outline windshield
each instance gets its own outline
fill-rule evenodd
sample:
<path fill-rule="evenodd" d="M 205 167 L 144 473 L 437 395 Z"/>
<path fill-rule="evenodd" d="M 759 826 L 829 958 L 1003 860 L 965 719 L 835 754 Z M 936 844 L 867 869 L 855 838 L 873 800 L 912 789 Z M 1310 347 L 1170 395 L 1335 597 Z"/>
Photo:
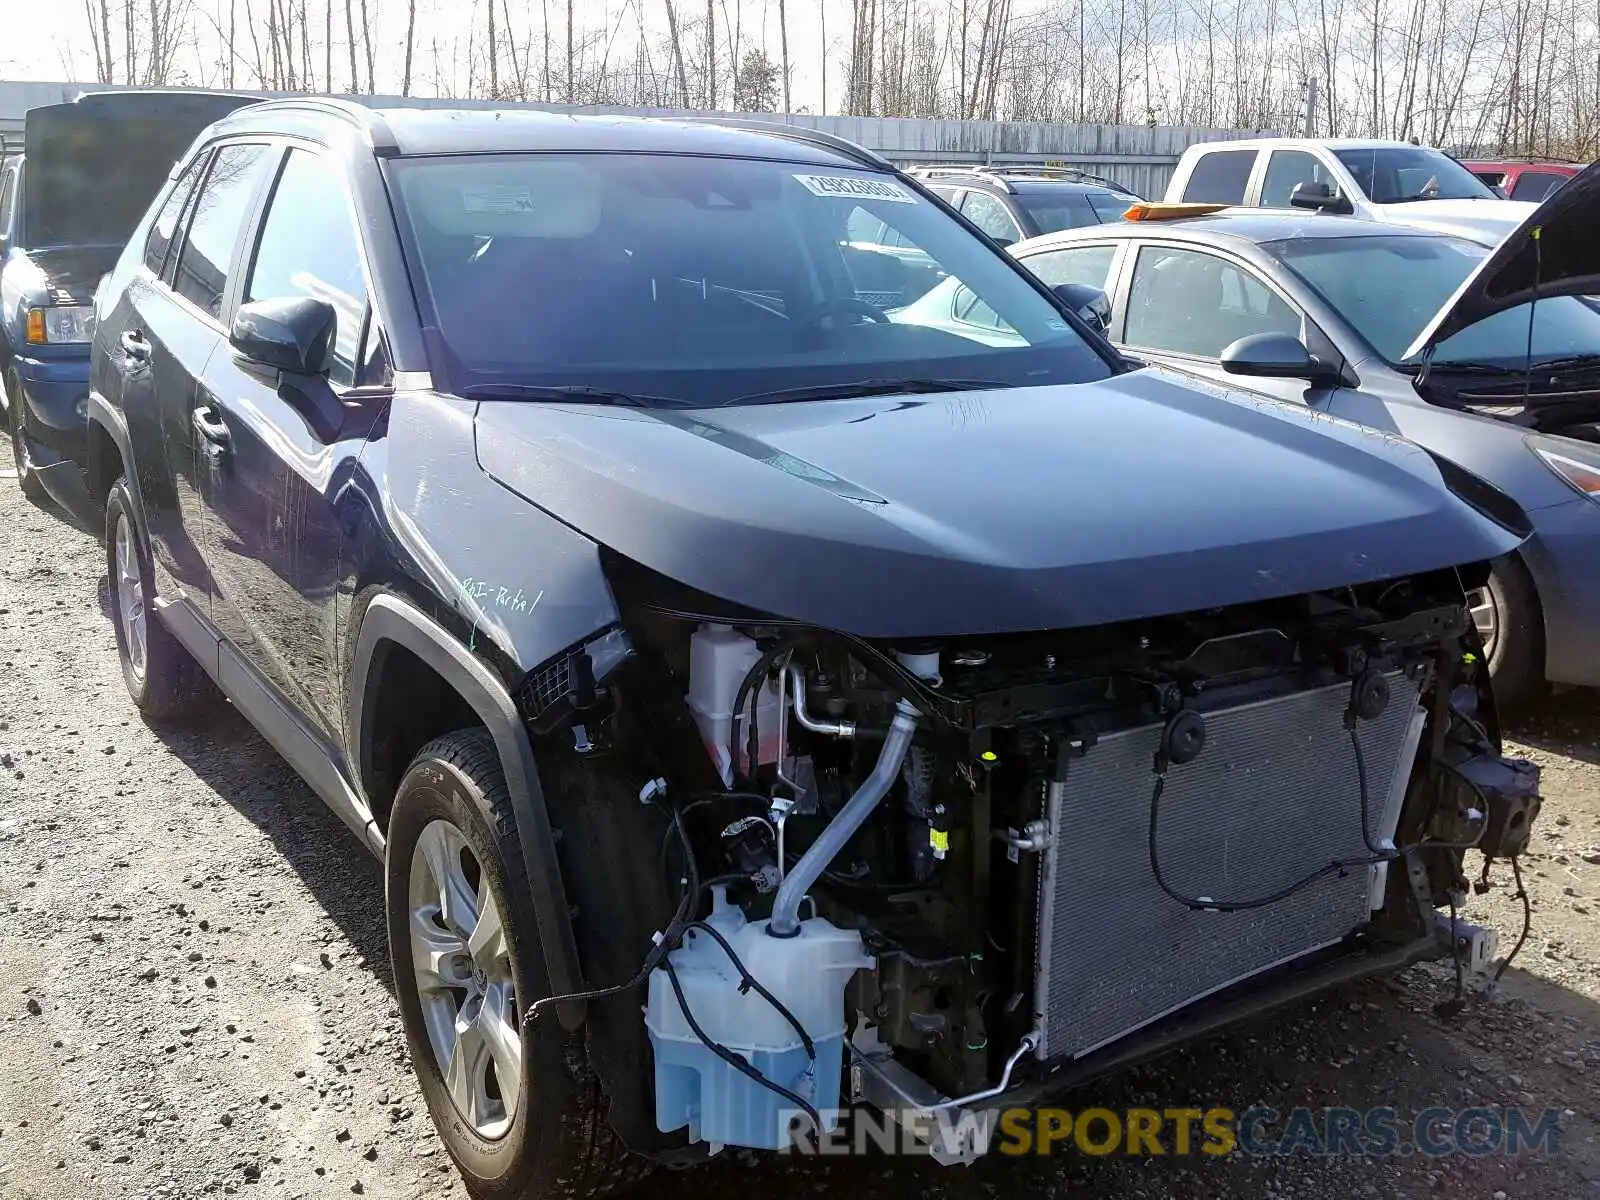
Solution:
<path fill-rule="evenodd" d="M 1041 235 L 1071 228 L 1077 228 L 1120 220 L 1132 201 L 1108 191 L 1100 192 L 1089 191 L 1065 194 L 1023 193 L 1016 197 L 1017 202 L 1031 216 Z"/>
<path fill-rule="evenodd" d="M 1408 347 L 1491 250 L 1461 239 L 1421 234 L 1353 238 L 1319 238 L 1271 244 L 1268 248 L 1329 303 L 1384 359 L 1399 366 Z M 1464 329 L 1439 344 L 1432 358 L 1436 366 L 1459 363 L 1520 369 L 1528 360 L 1528 305 L 1496 313 Z M 1590 300 L 1565 295 L 1537 301 L 1533 327 L 1533 363 L 1600 353 L 1600 312 Z"/>
<path fill-rule="evenodd" d="M 1443 199 L 1495 199 L 1495 195 L 1484 183 L 1458 162 L 1439 151 L 1422 147 L 1380 147 L 1338 150 L 1335 155 L 1354 178 L 1357 185 L 1371 201 L 1382 204 Z"/>
<path fill-rule="evenodd" d="M 655 402 L 712 405 L 797 389 L 959 378 L 1003 386 L 1081 382 L 1109 377 L 1112 368 L 1015 267 L 933 203 L 884 174 L 779 162 L 670 155 L 531 153 L 396 161 L 390 164 L 415 280 L 419 281 L 435 366 L 453 390 L 580 386 Z M 978 336 L 947 322 L 919 320 L 907 307 L 946 279 L 956 280 L 992 308 L 1008 337 Z"/>

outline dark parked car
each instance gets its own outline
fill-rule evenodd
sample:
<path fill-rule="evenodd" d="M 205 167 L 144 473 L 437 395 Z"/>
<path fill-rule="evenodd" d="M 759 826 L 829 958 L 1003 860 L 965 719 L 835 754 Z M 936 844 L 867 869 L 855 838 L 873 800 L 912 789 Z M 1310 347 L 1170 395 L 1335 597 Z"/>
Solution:
<path fill-rule="evenodd" d="M 1104 177 L 1066 168 L 1030 167 L 950 167 L 929 166 L 913 168 L 908 172 L 959 210 L 969 220 L 1002 245 L 1057 231 L 1119 220 L 1129 205 L 1142 199 L 1131 190 Z"/>
<path fill-rule="evenodd" d="M 1583 164 L 1535 159 L 1512 159 L 1508 160 L 1463 162 L 1465 166 L 1483 182 L 1513 200 L 1540 202 L 1561 188 L 1584 169 Z"/>
<path fill-rule="evenodd" d="M 725 1145 L 781 1148 L 796 1117 L 832 1128 L 849 1102 L 924 1118 L 1040 1097 L 1171 1036 L 1176 1012 L 1189 1036 L 1320 986 L 1438 954 L 1481 968 L 1491 941 L 1439 913 L 1460 883 L 1464 845 L 1514 858 L 1537 805 L 1538 773 L 1500 758 L 1495 710 L 1460 589 L 1523 537 L 1522 517 L 1491 489 L 1412 446 L 1253 396 L 1219 401 L 1173 372 L 1132 369 L 1056 296 L 889 164 L 845 142 L 800 130 L 507 112 L 389 111 L 301 99 L 264 104 L 215 125 L 180 165 L 105 286 L 93 358 L 92 475 L 105 493 L 112 609 L 128 692 L 150 719 L 177 717 L 219 686 L 384 862 L 397 997 L 427 1106 L 470 1191 L 494 1198 L 595 1195 L 658 1162 L 688 1166 Z M 1006 348 L 887 317 L 852 275 L 846 230 L 862 211 L 882 220 L 1010 323 L 1019 341 Z M 941 1159 L 967 1162 L 983 1147 L 938 1134 Z"/>
<path fill-rule="evenodd" d="M 62 504 L 84 516 L 88 511 L 82 485 L 90 347 L 94 326 L 93 294 L 179 157 L 208 124 L 251 100 L 217 93 L 167 91 L 146 93 L 92 92 L 74 102 L 31 109 L 25 116 L 24 153 L 0 167 L 0 378 L 18 476 L 24 491 L 35 497 L 48 491 Z"/>
<path fill-rule="evenodd" d="M 1535 534 L 1517 553 L 1501 560 L 1473 604 L 1502 704 L 1525 702 L 1545 681 L 1600 686 L 1600 304 L 1582 293 L 1600 291 L 1584 230 L 1600 210 L 1600 173 L 1590 172 L 1568 186 L 1494 251 L 1457 236 L 1334 217 L 1224 211 L 1042 239 L 1014 248 L 1019 259 L 1051 284 L 1070 280 L 1103 288 L 1112 299 L 1111 337 L 1136 356 L 1259 389 L 1289 401 L 1402 435 L 1485 478 L 1513 497 L 1532 518 Z M 1242 339 L 1275 337 L 1293 361 L 1257 362 L 1263 347 Z M 1537 244 L 1543 247 L 1544 278 L 1531 327 L 1529 307 Z"/>

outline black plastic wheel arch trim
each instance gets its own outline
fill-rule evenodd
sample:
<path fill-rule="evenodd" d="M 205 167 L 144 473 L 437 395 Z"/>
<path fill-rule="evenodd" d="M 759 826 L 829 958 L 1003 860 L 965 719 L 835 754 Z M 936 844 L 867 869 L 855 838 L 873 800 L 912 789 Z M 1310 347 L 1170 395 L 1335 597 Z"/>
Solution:
<path fill-rule="evenodd" d="M 540 940 L 552 994 L 561 995 L 583 990 L 584 984 L 548 812 L 530 740 L 511 695 L 493 672 L 424 613 L 390 593 L 375 596 L 363 614 L 353 660 L 353 679 L 359 681 L 352 729 L 365 744 L 376 707 L 375 690 L 380 674 L 372 669 L 386 641 L 409 649 L 457 690 L 494 737 L 513 807 Z M 584 1023 L 585 1007 L 580 1001 L 558 1005 L 557 1014 L 563 1026 L 574 1031 Z"/>
<path fill-rule="evenodd" d="M 133 469 L 133 456 L 131 438 L 124 414 L 99 393 L 91 389 L 88 396 L 88 423 L 101 427 L 111 439 L 120 459 L 141 536 L 147 536 L 148 524 L 136 473 Z M 91 464 L 85 466 L 86 487 L 98 491 L 97 500 L 103 500 L 116 479 L 94 479 Z"/>

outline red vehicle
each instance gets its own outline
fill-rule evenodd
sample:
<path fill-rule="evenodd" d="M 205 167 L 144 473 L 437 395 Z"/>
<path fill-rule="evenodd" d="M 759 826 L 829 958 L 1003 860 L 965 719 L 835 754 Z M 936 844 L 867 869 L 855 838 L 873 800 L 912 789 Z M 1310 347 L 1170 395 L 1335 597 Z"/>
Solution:
<path fill-rule="evenodd" d="M 1526 158 L 1507 159 L 1477 162 L 1467 162 L 1463 164 L 1486 184 L 1499 190 L 1509 199 L 1538 202 L 1552 194 L 1583 169 L 1584 164 Z"/>

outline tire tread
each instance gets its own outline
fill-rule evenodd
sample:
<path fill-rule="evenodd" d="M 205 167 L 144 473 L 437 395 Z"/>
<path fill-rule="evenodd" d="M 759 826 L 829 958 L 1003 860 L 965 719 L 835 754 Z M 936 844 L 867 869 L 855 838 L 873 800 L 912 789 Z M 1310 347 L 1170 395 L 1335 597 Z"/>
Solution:
<path fill-rule="evenodd" d="M 573 1103 L 562 1115 L 565 1145 L 570 1149 L 568 1162 L 557 1178 L 555 1187 L 542 1193 L 538 1200 L 560 1197 L 564 1200 L 595 1200 L 630 1187 L 652 1173 L 654 1164 L 629 1150 L 607 1120 L 609 1104 L 599 1079 L 590 1065 L 583 1035 L 563 1032 L 563 1057 L 573 1081 Z M 411 767 L 428 760 L 452 767 L 475 782 L 494 820 L 494 831 L 504 863 L 520 862 L 521 848 L 515 812 L 493 736 L 486 728 L 478 727 L 455 731 L 436 738 L 420 749 Z"/>
<path fill-rule="evenodd" d="M 1513 713 L 1526 708 L 1540 697 L 1546 689 L 1546 649 L 1543 612 L 1535 582 L 1520 558 L 1514 555 L 1495 561 L 1489 588 L 1499 593 L 1501 625 L 1499 639 L 1489 665 L 1498 706 L 1502 712 Z"/>
<path fill-rule="evenodd" d="M 126 476 L 119 476 L 111 489 L 106 504 L 106 553 L 109 572 L 114 570 L 115 525 L 120 514 L 131 524 L 146 612 L 146 669 L 142 693 L 136 690 L 124 659 L 124 674 L 131 696 L 142 715 L 154 721 L 177 722 L 197 715 L 218 697 L 215 684 L 196 660 L 157 616 L 149 554 L 130 502 Z M 118 613 L 116 633 L 120 655 L 125 655 Z M 116 612 L 116 579 L 110 578 L 113 611 Z"/>

